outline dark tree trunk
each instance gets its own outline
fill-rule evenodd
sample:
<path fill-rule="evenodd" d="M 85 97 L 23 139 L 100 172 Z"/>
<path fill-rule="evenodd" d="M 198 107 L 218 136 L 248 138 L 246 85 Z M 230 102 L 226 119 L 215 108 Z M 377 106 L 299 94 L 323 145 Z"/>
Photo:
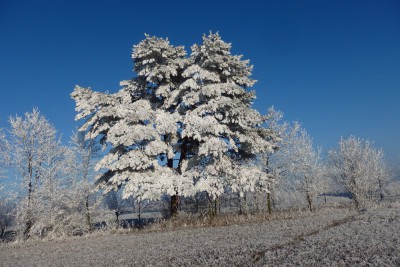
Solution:
<path fill-rule="evenodd" d="M 25 238 L 29 238 L 30 234 L 30 231 L 33 225 L 33 223 L 31 219 L 28 219 L 25 225 L 26 225 L 25 229 L 23 234 Z"/>
<path fill-rule="evenodd" d="M 382 181 L 380 180 L 379 180 L 379 192 L 380 200 L 381 202 L 384 198 L 383 189 Z"/>
<path fill-rule="evenodd" d="M 141 201 L 138 201 L 138 218 L 139 228 L 142 228 L 141 212 Z"/>
<path fill-rule="evenodd" d="M 32 197 L 33 189 L 32 178 L 33 180 L 33 175 L 32 162 L 31 164 L 32 158 L 30 154 L 29 153 L 28 166 L 29 179 L 28 186 L 28 203 L 27 220 L 25 224 L 26 226 L 24 231 L 24 235 L 27 239 L 29 237 L 29 233 L 31 228 L 33 224 L 31 218 L 30 212 L 31 206 Z"/>
<path fill-rule="evenodd" d="M 89 204 L 89 196 L 86 196 L 85 200 L 86 216 L 86 221 L 89 233 L 90 232 L 92 231 L 92 225 L 90 213 Z"/>
<path fill-rule="evenodd" d="M 172 217 L 177 215 L 178 213 L 179 201 L 179 197 L 178 190 L 176 190 L 176 194 L 172 196 L 171 197 L 170 214 Z M 183 160 L 185 160 L 187 155 L 187 144 L 188 140 L 185 138 L 182 143 L 180 156 L 177 168 L 178 173 L 182 174 L 181 165 Z M 173 159 L 168 159 L 167 164 L 168 167 L 173 168 Z"/>
<path fill-rule="evenodd" d="M 118 228 L 120 224 L 119 221 L 119 216 L 120 212 L 119 211 L 115 211 L 116 219 L 117 228 Z"/>
<path fill-rule="evenodd" d="M 0 239 L 3 239 L 5 232 L 5 225 L 4 227 L 1 221 L 0 222 Z"/>
<path fill-rule="evenodd" d="M 178 210 L 179 198 L 178 194 L 176 194 L 171 196 L 171 202 L 170 213 L 171 217 L 173 217 L 177 215 L 178 214 Z"/>
<path fill-rule="evenodd" d="M 214 214 L 217 215 L 218 213 L 218 199 L 217 197 L 214 201 Z"/>
<path fill-rule="evenodd" d="M 177 215 L 178 213 L 178 199 L 179 201 L 178 193 L 175 193 L 177 194 L 171 196 L 170 201 L 170 216 L 173 217 Z M 173 159 L 168 159 L 167 162 L 167 166 L 172 169 L 173 169 Z"/>
<path fill-rule="evenodd" d="M 244 192 L 243 197 L 243 203 L 242 201 L 243 205 L 242 212 L 243 214 L 247 214 L 248 212 L 248 207 L 247 196 L 246 192 Z"/>
<path fill-rule="evenodd" d="M 357 186 L 356 179 L 355 177 L 351 177 L 351 182 L 353 186 L 353 190 L 352 188 L 351 193 L 356 209 L 359 210 L 360 206 L 359 200 L 357 195 L 357 191 L 358 187 Z"/>
<path fill-rule="evenodd" d="M 307 197 L 308 207 L 309 205 L 309 209 L 312 213 L 312 200 L 310 195 L 308 193 L 306 197 Z"/>
<path fill-rule="evenodd" d="M 271 214 L 272 214 L 271 199 L 271 195 L 269 191 L 267 194 L 267 203 L 268 213 Z M 269 170 L 269 157 L 267 154 L 266 163 L 266 172 L 268 175 L 270 171 Z"/>
<path fill-rule="evenodd" d="M 360 206 L 359 204 L 359 200 L 356 194 L 357 193 L 352 193 L 352 197 L 356 208 L 358 210 Z"/>
<path fill-rule="evenodd" d="M 270 214 L 272 213 L 271 200 L 271 195 L 268 191 L 267 196 L 267 203 L 268 213 Z"/>

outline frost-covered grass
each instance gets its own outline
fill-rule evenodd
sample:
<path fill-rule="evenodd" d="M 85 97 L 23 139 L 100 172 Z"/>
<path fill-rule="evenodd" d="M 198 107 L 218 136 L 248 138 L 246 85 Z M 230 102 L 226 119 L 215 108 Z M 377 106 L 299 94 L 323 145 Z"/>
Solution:
<path fill-rule="evenodd" d="M 0 266 L 123 266 L 249 266 L 303 265 L 326 266 L 365 265 L 369 263 L 378 266 L 400 266 L 400 204 L 393 203 L 377 207 L 361 213 L 346 209 L 325 209 L 312 213 L 304 212 L 278 216 L 272 219 L 261 222 L 253 217 L 246 224 L 245 217 L 233 225 L 206 227 L 176 227 L 162 227 L 148 231 L 138 231 L 127 234 L 105 234 L 45 242 L 11 243 L 0 247 Z"/>
<path fill-rule="evenodd" d="M 269 265 L 273 266 L 280 265 L 325 266 L 400 266 L 400 205 L 398 204 L 386 204 L 386 206 L 379 206 L 361 214 L 351 217 L 341 221 L 334 222 L 319 231 L 304 234 L 299 236 L 294 242 L 276 248 L 258 252 L 258 260 L 256 265 L 260 266 Z"/>

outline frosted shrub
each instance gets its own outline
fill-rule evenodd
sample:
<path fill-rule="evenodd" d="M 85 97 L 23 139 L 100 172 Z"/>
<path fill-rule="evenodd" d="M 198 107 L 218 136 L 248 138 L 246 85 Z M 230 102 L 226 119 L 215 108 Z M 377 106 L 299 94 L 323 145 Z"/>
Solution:
<path fill-rule="evenodd" d="M 355 206 L 358 208 L 362 207 L 369 197 L 376 195 L 380 196 L 381 200 L 383 197 L 383 189 L 389 178 L 387 167 L 383 158 L 383 151 L 373 147 L 371 142 L 353 136 L 346 139 L 343 138 L 339 141 L 338 148 L 331 150 L 329 154 L 331 165 L 332 176 L 346 188 L 351 193 Z"/>

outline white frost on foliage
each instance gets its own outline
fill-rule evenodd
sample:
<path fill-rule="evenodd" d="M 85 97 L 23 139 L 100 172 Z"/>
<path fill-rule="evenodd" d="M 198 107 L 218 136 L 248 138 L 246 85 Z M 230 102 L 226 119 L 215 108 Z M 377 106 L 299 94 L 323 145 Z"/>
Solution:
<path fill-rule="evenodd" d="M 207 175 L 201 177 L 196 184 L 196 188 L 198 192 L 206 191 L 211 199 L 215 199 L 223 194 L 225 190 L 224 189 L 225 184 L 223 179 L 220 179 L 223 177 L 211 175 L 210 173 L 207 173 Z"/>
<path fill-rule="evenodd" d="M 144 140 L 152 140 L 158 137 L 157 133 L 152 125 L 133 125 L 127 124 L 126 120 L 121 120 L 111 127 L 108 133 L 108 139 L 112 144 L 116 146 L 120 144 L 127 146 L 133 145 L 138 143 Z"/>
<path fill-rule="evenodd" d="M 128 180 L 124 186 L 123 197 L 128 198 L 133 195 L 137 197 L 139 201 L 140 200 L 148 199 L 153 200 L 159 200 L 164 193 L 171 195 L 176 194 L 177 189 L 184 196 L 191 195 L 192 183 L 187 181 L 184 177 L 178 174 L 174 171 L 168 168 L 159 167 L 159 166 L 155 167 L 153 171 L 145 172 L 133 172 L 129 174 Z"/>
<path fill-rule="evenodd" d="M 219 158 L 223 155 L 227 148 L 228 147 L 226 143 L 220 138 L 214 137 L 212 137 L 208 139 L 206 143 L 203 143 L 200 145 L 198 155 L 201 156 L 208 156 L 208 155 Z"/>
<path fill-rule="evenodd" d="M 161 110 L 161 111 L 157 112 L 155 116 L 155 124 L 156 130 L 159 134 L 163 135 L 168 134 L 174 134 L 178 129 L 177 123 L 181 120 L 179 114 L 175 113 L 172 114 Z"/>
<path fill-rule="evenodd" d="M 191 112 L 184 117 L 183 122 L 185 126 L 182 132 L 182 137 L 190 137 L 196 140 L 201 141 L 206 141 L 212 136 L 218 136 L 227 132 L 230 132 L 228 127 L 224 125 L 219 123 L 216 119 L 210 116 L 200 117 Z"/>
<path fill-rule="evenodd" d="M 192 46 L 192 54 L 187 58 L 184 47 L 170 45 L 169 40 L 146 35 L 146 38 L 134 47 L 132 55 L 137 76 L 133 79 L 120 82 L 123 89 L 114 94 L 102 94 L 77 86 L 71 95 L 76 101 L 77 119 L 87 118 L 81 130 L 89 130 L 88 138 L 100 138 L 102 142 L 110 147 L 108 154 L 97 164 L 96 169 L 107 170 L 97 181 L 105 191 L 123 185 L 125 189 L 124 196 L 128 197 L 132 195 L 142 199 L 156 199 L 164 193 L 188 195 L 206 191 L 213 197 L 220 195 L 229 187 L 238 188 L 242 191 L 252 191 L 256 187 L 266 190 L 269 182 L 257 168 L 238 166 L 237 162 L 256 157 L 256 153 L 273 152 L 273 147 L 270 141 L 271 131 L 261 127 L 266 118 L 250 107 L 256 95 L 247 89 L 254 85 L 255 80 L 251 79 L 252 66 L 240 56 L 230 54 L 231 44 L 224 42 L 218 34 L 203 36 L 203 44 Z M 172 166 L 174 161 L 178 163 Z"/>
<path fill-rule="evenodd" d="M 229 184 L 234 192 L 238 192 L 241 197 L 247 192 L 254 192 L 256 191 L 269 192 L 268 187 L 271 182 L 271 177 L 257 166 L 252 164 L 248 163 L 246 164 L 236 164 L 233 169 L 233 179 L 229 179 Z"/>
<path fill-rule="evenodd" d="M 139 171 L 144 170 L 154 165 L 154 160 L 148 157 L 144 151 L 138 150 L 132 150 L 118 157 L 118 155 L 114 154 L 110 154 L 104 157 L 96 166 L 96 170 L 104 169 L 108 169 L 112 171 L 122 171 L 128 168 Z"/>

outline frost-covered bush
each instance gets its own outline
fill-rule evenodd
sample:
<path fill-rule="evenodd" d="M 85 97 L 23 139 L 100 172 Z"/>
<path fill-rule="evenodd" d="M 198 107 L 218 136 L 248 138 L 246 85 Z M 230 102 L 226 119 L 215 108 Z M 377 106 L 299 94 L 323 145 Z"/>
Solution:
<path fill-rule="evenodd" d="M 16 228 L 19 239 L 67 236 L 89 232 L 95 223 L 104 221 L 111 222 L 108 218 L 112 212 L 101 207 L 102 197 L 94 192 L 94 187 L 90 180 L 92 164 L 91 152 L 90 148 L 84 146 L 79 149 L 77 142 L 69 148 L 62 145 L 56 130 L 36 108 L 31 113 L 26 113 L 23 117 L 19 116 L 11 117 L 9 134 L 10 138 L 8 146 L 8 162 L 14 169 L 19 183 L 16 213 Z"/>
<path fill-rule="evenodd" d="M 369 198 L 373 198 L 376 196 L 383 198 L 383 190 L 389 179 L 389 176 L 386 164 L 383 157 L 383 151 L 379 149 L 375 149 L 370 141 L 351 136 L 347 139 L 341 138 L 338 144 L 338 148 L 334 149 L 329 152 L 331 171 L 331 175 L 347 189 L 351 193 L 354 203 L 357 208 L 361 207 Z"/>
<path fill-rule="evenodd" d="M 400 200 L 400 181 L 396 180 L 393 180 L 389 182 L 385 188 L 385 190 L 386 196 L 393 200 Z"/>
<path fill-rule="evenodd" d="M 115 221 L 114 212 L 102 206 L 101 195 L 97 195 L 97 199 L 92 197 L 89 212 L 86 208 L 85 201 L 79 191 L 74 188 L 52 188 L 52 192 L 36 192 L 31 199 L 36 204 L 28 210 L 26 209 L 28 199 L 26 198 L 17 205 L 17 230 L 19 239 L 32 238 L 57 238 L 65 236 L 83 235 L 90 232 L 95 228 L 114 227 Z M 28 233 L 26 230 L 26 223 L 28 219 L 32 222 Z M 88 211 L 91 219 L 90 225 L 88 225 L 87 218 Z"/>

